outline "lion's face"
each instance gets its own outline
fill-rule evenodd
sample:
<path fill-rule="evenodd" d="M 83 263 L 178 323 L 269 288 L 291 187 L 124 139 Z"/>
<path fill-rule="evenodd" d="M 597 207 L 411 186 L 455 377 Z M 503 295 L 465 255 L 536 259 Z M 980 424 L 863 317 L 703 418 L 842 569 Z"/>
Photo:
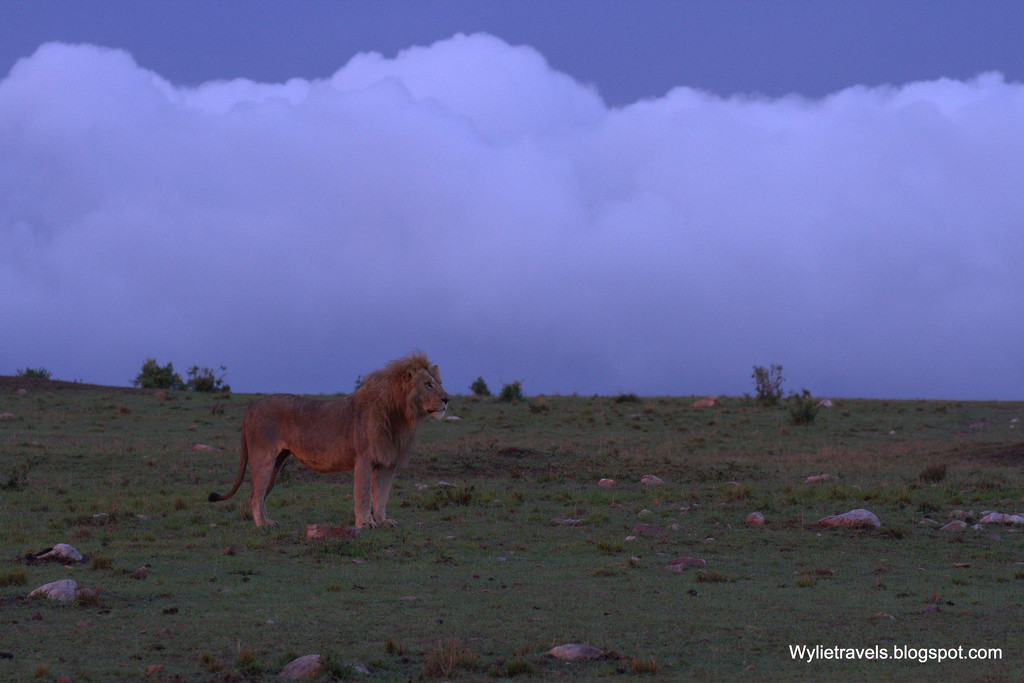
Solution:
<path fill-rule="evenodd" d="M 413 401 L 421 414 L 428 414 L 438 419 L 444 418 L 449 397 L 444 389 L 438 375 L 437 366 L 431 366 L 430 369 L 422 368 L 417 371 L 414 378 Z"/>

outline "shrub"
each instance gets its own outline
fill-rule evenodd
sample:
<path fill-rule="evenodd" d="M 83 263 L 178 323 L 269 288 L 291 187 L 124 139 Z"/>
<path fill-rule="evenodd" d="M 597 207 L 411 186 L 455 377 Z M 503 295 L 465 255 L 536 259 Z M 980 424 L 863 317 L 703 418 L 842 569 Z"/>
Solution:
<path fill-rule="evenodd" d="M 768 370 L 762 366 L 754 366 L 752 377 L 755 381 L 758 402 L 765 406 L 776 405 L 782 396 L 782 384 L 784 380 L 782 373 L 782 366 L 773 364 Z"/>
<path fill-rule="evenodd" d="M 50 380 L 51 378 L 51 373 L 43 367 L 35 368 L 26 367 L 26 368 L 17 370 L 17 376 L 22 378 Z"/>
<path fill-rule="evenodd" d="M 159 366 L 155 359 L 149 358 L 143 365 L 139 374 L 133 381 L 133 385 L 143 388 L 164 389 L 183 389 L 184 384 L 179 374 L 174 371 L 173 366 L 170 362 L 165 366 Z"/>
<path fill-rule="evenodd" d="M 623 393 L 625 394 L 620 394 L 614 398 L 616 403 L 637 403 L 642 402 L 640 398 L 637 394 L 633 393 Z"/>
<path fill-rule="evenodd" d="M 230 386 L 223 382 L 223 378 L 226 373 L 226 366 L 220 365 L 221 375 L 217 377 L 213 369 L 207 367 L 201 368 L 194 365 L 188 371 L 188 380 L 185 384 L 186 388 L 193 391 L 210 393 L 219 391 L 230 392 Z"/>
<path fill-rule="evenodd" d="M 793 424 L 799 425 L 804 424 L 809 424 L 814 421 L 819 410 L 817 403 L 808 390 L 804 389 L 800 394 L 792 393 L 790 397 L 790 405 L 789 409 Z"/>
<path fill-rule="evenodd" d="M 499 396 L 499 400 L 509 402 L 519 401 L 523 400 L 523 395 L 520 381 L 516 381 L 509 384 L 504 384 Z"/>
<path fill-rule="evenodd" d="M 479 377 L 469 386 L 474 395 L 484 397 L 492 395 L 485 381 L 482 377 Z"/>

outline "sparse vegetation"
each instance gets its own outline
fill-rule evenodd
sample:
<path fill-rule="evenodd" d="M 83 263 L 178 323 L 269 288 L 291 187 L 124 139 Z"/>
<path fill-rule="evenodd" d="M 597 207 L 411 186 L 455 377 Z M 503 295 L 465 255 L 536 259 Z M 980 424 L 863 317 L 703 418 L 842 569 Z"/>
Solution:
<path fill-rule="evenodd" d="M 782 365 L 773 364 L 767 369 L 762 366 L 754 366 L 752 377 L 755 381 L 756 395 L 757 400 L 764 406 L 771 406 L 777 404 L 783 395 L 782 385 L 784 381 Z"/>
<path fill-rule="evenodd" d="M 470 389 L 474 396 L 483 397 L 491 396 L 491 393 L 486 382 L 482 377 L 479 377 L 470 384 Z"/>
<path fill-rule="evenodd" d="M 515 381 L 508 384 L 504 384 L 498 398 L 502 401 L 507 402 L 517 402 L 523 400 L 522 386 L 520 381 Z"/>
<path fill-rule="evenodd" d="M 154 358 L 148 358 L 144 363 L 140 372 L 133 381 L 133 385 L 142 388 L 160 389 L 167 390 L 184 388 L 184 384 L 179 374 L 174 371 L 172 363 L 168 362 L 166 366 L 160 366 Z"/>
<path fill-rule="evenodd" d="M 789 410 L 793 424 L 798 425 L 810 425 L 815 419 L 820 409 L 818 404 L 807 389 L 803 389 L 800 394 L 794 393 L 790 394 L 789 403 L 790 401 Z"/>
<path fill-rule="evenodd" d="M 192 366 L 188 371 L 188 379 L 184 387 L 189 390 L 206 393 L 223 392 L 227 393 L 230 392 L 230 386 L 223 382 L 223 378 L 226 373 L 226 366 L 222 365 L 220 367 L 221 374 L 218 377 L 213 369 L 206 367 L 201 368 L 197 366 Z"/>
<path fill-rule="evenodd" d="M 26 368 L 17 370 L 17 376 L 23 378 L 34 379 L 49 380 L 51 379 L 51 375 L 50 371 L 43 367 L 35 368 L 26 367 Z"/>

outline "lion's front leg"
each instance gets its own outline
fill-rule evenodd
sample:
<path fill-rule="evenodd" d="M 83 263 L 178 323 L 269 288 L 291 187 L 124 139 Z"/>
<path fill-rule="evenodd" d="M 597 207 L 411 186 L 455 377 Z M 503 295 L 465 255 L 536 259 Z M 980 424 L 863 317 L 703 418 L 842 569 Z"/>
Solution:
<path fill-rule="evenodd" d="M 357 459 L 353 469 L 354 487 L 355 527 L 360 528 L 372 528 L 377 526 L 372 513 L 371 505 L 375 496 L 373 480 L 373 468 L 368 459 Z"/>
<path fill-rule="evenodd" d="M 397 526 L 397 522 L 386 517 L 386 507 L 396 468 L 395 466 L 390 467 L 378 466 L 373 469 L 372 493 L 373 501 L 373 511 L 372 516 L 375 523 L 379 525 Z"/>

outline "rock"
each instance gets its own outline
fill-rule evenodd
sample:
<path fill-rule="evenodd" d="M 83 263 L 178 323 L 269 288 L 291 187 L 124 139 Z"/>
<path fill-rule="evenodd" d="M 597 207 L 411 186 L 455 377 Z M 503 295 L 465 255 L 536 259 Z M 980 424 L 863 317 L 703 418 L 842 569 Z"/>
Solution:
<path fill-rule="evenodd" d="M 948 514 L 948 519 L 953 520 L 970 521 L 973 517 L 973 512 L 958 509 L 953 511 Z"/>
<path fill-rule="evenodd" d="M 1012 524 L 1024 524 L 1024 516 L 1019 515 L 1015 514 L 1009 516 L 1006 522 Z"/>
<path fill-rule="evenodd" d="M 940 527 L 939 531 L 960 532 L 964 531 L 967 527 L 966 521 L 958 520 L 952 520 L 945 525 Z"/>
<path fill-rule="evenodd" d="M 129 574 L 129 579 L 140 580 L 146 579 L 148 575 L 148 571 L 147 567 L 143 566 L 135 570 Z"/>
<path fill-rule="evenodd" d="M 321 656 L 318 654 L 309 654 L 293 660 L 289 663 L 281 670 L 279 675 L 284 678 L 292 679 L 309 678 L 314 678 L 319 676 L 322 668 L 321 661 Z"/>
<path fill-rule="evenodd" d="M 15 419 L 16 416 L 12 413 L 8 412 L 3 412 L 5 413 L 0 413 L 0 420 L 6 420 Z"/>
<path fill-rule="evenodd" d="M 611 488 L 617 486 L 617 483 L 614 479 L 603 478 L 598 481 L 597 486 L 605 488 Z"/>
<path fill-rule="evenodd" d="M 881 527 L 880 522 L 876 515 L 865 509 L 856 509 L 842 514 L 823 518 L 817 523 L 821 526 L 832 527 Z"/>
<path fill-rule="evenodd" d="M 932 519 L 926 517 L 921 519 L 918 523 L 918 525 L 927 526 L 938 526 L 939 524 L 938 522 Z"/>
<path fill-rule="evenodd" d="M 818 402 L 817 406 L 829 408 L 833 407 L 833 402 L 829 399 L 823 399 Z"/>
<path fill-rule="evenodd" d="M 805 483 L 809 483 L 826 482 L 831 481 L 834 479 L 830 474 L 822 473 L 824 474 L 808 476 L 805 480 Z"/>
<path fill-rule="evenodd" d="M 151 676 L 160 672 L 164 670 L 164 665 L 148 665 L 146 671 L 146 675 Z"/>
<path fill-rule="evenodd" d="M 664 481 L 655 475 L 646 474 L 641 477 L 640 484 L 647 486 L 659 486 L 664 484 Z"/>
<path fill-rule="evenodd" d="M 354 527 L 339 527 L 326 525 L 310 524 L 305 528 L 305 537 L 311 539 L 341 538 L 354 539 L 360 535 L 359 529 Z"/>
<path fill-rule="evenodd" d="M 575 661 L 583 659 L 592 659 L 604 656 L 604 652 L 597 648 L 588 645 L 572 643 L 557 646 L 546 652 L 546 654 L 564 661 Z"/>
<path fill-rule="evenodd" d="M 762 513 L 758 512 L 752 512 L 747 516 L 746 520 L 746 524 L 750 526 L 761 526 L 766 523 L 765 519 Z"/>
<path fill-rule="evenodd" d="M 563 518 L 558 517 L 550 519 L 551 523 L 559 525 L 568 525 L 573 526 L 581 524 L 584 520 L 583 519 L 569 518 Z"/>
<path fill-rule="evenodd" d="M 218 450 L 214 447 L 206 444 L 196 444 L 193 448 L 194 451 L 205 452 L 214 452 Z"/>
<path fill-rule="evenodd" d="M 44 597 L 55 600 L 64 601 L 71 601 L 75 599 L 78 589 L 78 584 L 72 579 L 63 579 L 43 585 L 29 593 L 29 598 L 36 597 Z"/>
<path fill-rule="evenodd" d="M 35 556 L 35 559 L 44 560 L 51 560 L 65 562 L 81 562 L 84 556 L 77 550 L 68 544 L 62 543 L 58 543 L 51 548 L 41 552 Z"/>
<path fill-rule="evenodd" d="M 1006 523 L 1010 516 L 1002 513 L 994 512 L 989 512 L 980 519 L 980 523 L 984 524 L 995 523 Z"/>

